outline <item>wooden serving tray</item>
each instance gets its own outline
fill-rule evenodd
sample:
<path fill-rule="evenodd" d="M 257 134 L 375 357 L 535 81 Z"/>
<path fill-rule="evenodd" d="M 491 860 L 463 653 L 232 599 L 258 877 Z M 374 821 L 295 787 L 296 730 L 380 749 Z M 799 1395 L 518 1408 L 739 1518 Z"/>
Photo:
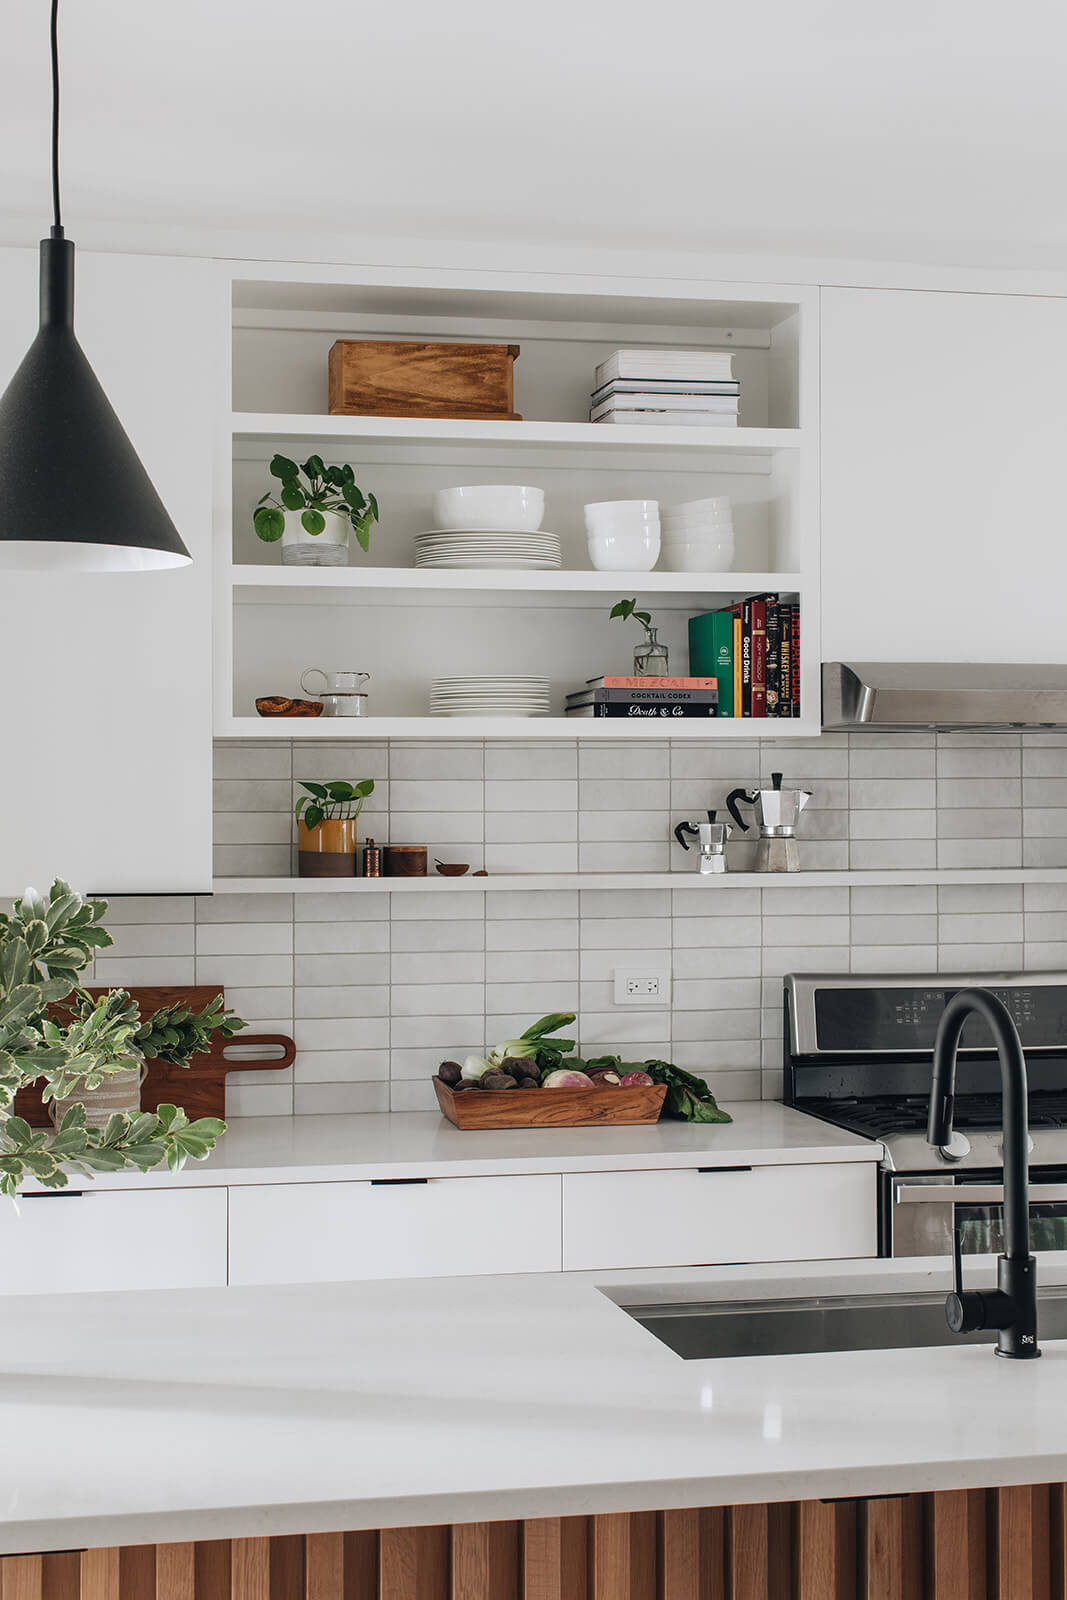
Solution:
<path fill-rule="evenodd" d="M 432 1080 L 442 1114 L 460 1129 L 549 1128 L 612 1125 L 652 1124 L 658 1120 L 666 1094 L 666 1085 L 640 1085 L 628 1087 L 515 1090 L 469 1090 L 457 1094 L 435 1074 Z"/>
<path fill-rule="evenodd" d="M 228 1072 L 284 1069 L 295 1060 L 295 1043 L 289 1036 L 278 1034 L 258 1034 L 246 1029 L 230 1039 L 213 1038 L 210 1049 L 192 1058 L 187 1068 L 156 1061 L 146 1062 L 147 1072 L 141 1091 L 141 1110 L 155 1111 L 162 1102 L 183 1106 L 190 1118 L 225 1117 L 225 1085 Z M 128 991 L 145 1018 L 161 1007 L 183 1002 L 197 1012 L 224 991 L 217 985 L 129 986 Z M 12 1110 L 35 1127 L 51 1127 L 51 1120 L 36 1084 L 18 1092 Z M 95 998 L 108 993 L 111 986 L 87 986 L 87 992 Z M 241 1048 L 241 1059 L 229 1059 L 225 1052 Z M 245 1051 L 253 1046 L 251 1056 Z"/>

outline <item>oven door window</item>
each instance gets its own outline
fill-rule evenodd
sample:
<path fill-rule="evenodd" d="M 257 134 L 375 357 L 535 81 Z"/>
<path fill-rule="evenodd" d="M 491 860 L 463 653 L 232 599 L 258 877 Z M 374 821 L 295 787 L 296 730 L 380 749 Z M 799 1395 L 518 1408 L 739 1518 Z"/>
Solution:
<path fill-rule="evenodd" d="M 964 1254 L 1001 1254 L 1004 1248 L 1002 1206 L 974 1206 L 961 1204 L 956 1206 L 956 1223 L 961 1233 Z M 1067 1203 L 1037 1203 L 1030 1206 L 1030 1247 L 1033 1252 L 1067 1249 Z"/>
<path fill-rule="evenodd" d="M 951 1253 L 953 1245 L 953 1221 L 960 1230 L 963 1251 L 968 1254 L 1002 1253 L 1003 1247 L 1003 1205 L 999 1173 L 976 1181 L 972 1185 L 947 1183 L 942 1179 L 900 1176 L 891 1180 L 891 1255 L 903 1257 L 934 1256 Z M 1031 1177 L 1030 1246 L 1035 1253 L 1067 1249 L 1067 1182 L 1060 1173 L 1047 1177 Z M 973 1197 L 968 1199 L 968 1188 L 972 1189 Z"/>

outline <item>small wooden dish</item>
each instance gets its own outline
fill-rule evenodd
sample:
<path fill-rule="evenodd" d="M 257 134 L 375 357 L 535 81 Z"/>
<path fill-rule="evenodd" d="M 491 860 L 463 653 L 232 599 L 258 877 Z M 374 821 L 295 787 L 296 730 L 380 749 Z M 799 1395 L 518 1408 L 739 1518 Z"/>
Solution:
<path fill-rule="evenodd" d="M 439 861 L 435 861 L 436 871 L 440 874 L 446 876 L 461 876 L 465 874 L 469 871 L 469 864 L 447 863 Z"/>
<path fill-rule="evenodd" d="M 442 1115 L 460 1129 L 549 1128 L 612 1125 L 652 1124 L 658 1120 L 666 1093 L 666 1085 L 640 1085 L 631 1087 L 516 1090 L 466 1090 L 457 1094 L 436 1075 L 432 1079 Z"/>
<path fill-rule="evenodd" d="M 262 717 L 317 717 L 322 715 L 324 707 L 321 701 L 294 699 L 282 696 L 258 697 L 255 702 L 257 713 Z"/>

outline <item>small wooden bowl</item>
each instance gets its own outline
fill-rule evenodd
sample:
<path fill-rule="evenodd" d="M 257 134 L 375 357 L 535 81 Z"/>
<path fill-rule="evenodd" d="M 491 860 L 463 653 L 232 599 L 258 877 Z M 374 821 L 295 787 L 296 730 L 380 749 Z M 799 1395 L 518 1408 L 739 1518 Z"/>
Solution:
<path fill-rule="evenodd" d="M 469 871 L 469 864 L 445 863 L 437 860 L 435 863 L 437 872 L 442 875 L 447 876 L 461 876 L 465 874 Z"/>
<path fill-rule="evenodd" d="M 282 696 L 267 696 L 257 698 L 255 702 L 257 713 L 262 717 L 317 717 L 322 715 L 324 707 L 321 701 L 294 699 Z"/>

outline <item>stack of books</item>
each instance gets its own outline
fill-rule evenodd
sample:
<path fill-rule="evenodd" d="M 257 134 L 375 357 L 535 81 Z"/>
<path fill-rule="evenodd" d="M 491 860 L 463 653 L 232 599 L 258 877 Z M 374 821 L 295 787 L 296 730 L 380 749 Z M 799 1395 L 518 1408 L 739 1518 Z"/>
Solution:
<path fill-rule="evenodd" d="M 603 718 L 654 719 L 707 718 L 717 716 L 719 689 L 716 677 L 603 676 L 588 680 L 583 688 L 568 695 L 566 699 L 566 715 Z"/>
<path fill-rule="evenodd" d="M 714 676 L 718 689 L 718 716 L 800 718 L 799 603 L 781 602 L 777 593 L 752 596 L 724 609 L 689 619 L 690 667 Z"/>
<path fill-rule="evenodd" d="M 740 385 L 733 377 L 732 356 L 729 352 L 636 349 L 617 351 L 596 369 L 596 387 L 591 397 L 590 421 L 601 423 L 639 423 L 733 427 L 738 425 Z"/>

